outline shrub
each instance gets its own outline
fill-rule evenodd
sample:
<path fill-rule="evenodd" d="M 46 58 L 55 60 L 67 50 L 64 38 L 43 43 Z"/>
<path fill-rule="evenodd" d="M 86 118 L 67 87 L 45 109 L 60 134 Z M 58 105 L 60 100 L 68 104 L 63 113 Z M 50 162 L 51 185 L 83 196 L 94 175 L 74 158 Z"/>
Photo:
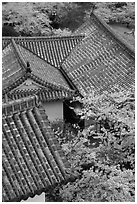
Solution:
<path fill-rule="evenodd" d="M 80 201 L 89 202 L 133 202 L 135 199 L 135 146 L 134 121 L 135 117 L 134 112 L 135 107 L 134 104 L 134 90 L 128 91 L 121 91 L 112 94 L 104 93 L 101 96 L 94 93 L 82 100 L 85 105 L 82 115 L 86 118 L 94 115 L 97 121 L 100 125 L 100 128 L 98 132 L 95 131 L 90 127 L 82 132 L 78 132 L 78 135 L 71 140 L 65 143 L 61 143 L 64 150 L 73 170 L 74 170 L 79 174 L 76 180 L 60 187 L 59 190 L 59 194 L 63 202 L 82 202 Z M 93 146 L 93 138 L 95 143 Z"/>

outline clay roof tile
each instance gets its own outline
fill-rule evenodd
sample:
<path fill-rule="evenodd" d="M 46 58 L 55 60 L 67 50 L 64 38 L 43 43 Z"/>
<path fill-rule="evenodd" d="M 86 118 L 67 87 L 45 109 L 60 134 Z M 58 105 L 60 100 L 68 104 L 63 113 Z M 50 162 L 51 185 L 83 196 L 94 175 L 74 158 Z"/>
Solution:
<path fill-rule="evenodd" d="M 2 148 L 3 152 L 2 156 L 2 164 L 3 178 L 2 189 L 3 191 L 2 196 L 3 202 L 17 202 L 23 200 L 25 200 L 29 197 L 33 197 L 37 194 L 48 191 L 51 187 L 55 187 L 59 183 L 66 180 L 71 176 L 71 172 L 70 165 L 66 159 L 64 154 L 58 142 L 55 138 L 53 130 L 52 130 L 46 114 L 43 108 L 41 107 L 38 108 L 38 104 L 37 97 L 34 96 L 11 102 L 7 104 L 3 104 L 3 138 L 2 136 L 3 143 Z"/>
<path fill-rule="evenodd" d="M 116 84 L 121 88 L 129 88 L 134 86 L 135 70 L 135 61 L 134 50 L 124 42 L 121 38 L 116 35 L 113 30 L 97 16 L 93 12 L 87 22 L 80 27 L 74 34 L 78 34 L 85 32 L 87 33 L 86 37 L 75 47 L 67 58 L 63 63 L 61 67 L 72 82 L 82 95 L 87 94 L 94 89 L 98 92 L 107 91 L 113 90 L 113 88 Z"/>

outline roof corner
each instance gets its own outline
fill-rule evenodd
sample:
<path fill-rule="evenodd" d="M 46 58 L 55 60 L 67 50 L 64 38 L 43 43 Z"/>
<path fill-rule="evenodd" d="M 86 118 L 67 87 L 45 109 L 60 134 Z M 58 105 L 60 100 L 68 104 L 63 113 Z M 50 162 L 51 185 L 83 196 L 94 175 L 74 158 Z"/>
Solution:
<path fill-rule="evenodd" d="M 27 69 L 27 64 L 23 58 L 18 48 L 14 39 L 15 38 L 11 38 L 11 41 L 13 46 L 16 53 L 16 55 L 18 58 L 20 63 L 25 70 Z"/>
<path fill-rule="evenodd" d="M 94 18 L 98 23 L 102 25 L 105 29 L 117 42 L 123 49 L 124 47 L 124 51 L 125 49 L 134 59 L 135 57 L 135 52 L 134 48 L 131 47 L 120 35 L 115 32 L 114 31 L 110 26 L 95 13 L 95 9 L 93 9 L 90 14 L 90 18 Z"/>
<path fill-rule="evenodd" d="M 34 107 L 39 106 L 38 96 L 34 95 L 36 96 L 31 96 L 24 98 L 12 101 L 7 102 L 2 104 L 2 115 L 8 116 L 9 115 L 20 112 L 20 111 L 24 111 L 28 109 L 30 109 Z"/>

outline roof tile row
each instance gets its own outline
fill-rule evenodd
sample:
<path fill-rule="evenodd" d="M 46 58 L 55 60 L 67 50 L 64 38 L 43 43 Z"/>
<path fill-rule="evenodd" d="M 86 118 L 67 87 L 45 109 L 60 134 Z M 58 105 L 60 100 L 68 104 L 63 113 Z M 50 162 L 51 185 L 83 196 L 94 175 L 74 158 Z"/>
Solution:
<path fill-rule="evenodd" d="M 3 110 L 2 125 L 3 135 L 2 150 L 2 154 L 3 192 L 3 202 L 12 201 L 19 201 L 27 199 L 29 196 L 33 197 L 34 195 L 39 194 L 45 191 L 49 190 L 50 186 L 53 186 L 62 181 L 66 180 L 71 174 L 70 169 L 70 165 L 67 161 L 63 152 L 51 128 L 44 109 L 42 107 L 38 109 L 36 105 L 32 104 L 28 107 L 21 106 L 22 102 L 26 99 L 15 102 L 18 106 L 23 108 L 17 111 L 13 108 L 14 106 L 13 102 L 8 105 L 8 107 L 12 106 L 12 111 L 8 112 L 4 111 L 7 106 L 4 104 Z M 30 101 L 35 102 L 36 98 L 34 97 L 30 97 Z M 29 98 L 25 101 L 29 102 Z"/>
<path fill-rule="evenodd" d="M 24 72 L 24 68 L 23 70 L 22 68 L 19 61 L 18 60 L 18 59 L 13 46 L 11 45 L 13 44 L 9 44 L 4 50 L 3 52 L 2 65 L 2 78 L 3 82 L 2 80 L 3 89 L 13 83 L 15 78 L 17 79 L 21 77 Z"/>
<path fill-rule="evenodd" d="M 42 89 L 28 89 L 24 90 L 19 90 L 11 91 L 13 92 L 6 95 L 9 98 L 5 99 L 5 95 L 3 95 L 3 101 L 10 100 L 15 100 L 33 95 L 37 95 L 40 101 L 43 102 L 58 100 L 69 99 L 73 97 L 74 95 L 75 97 L 75 92 L 73 91 L 56 90 L 47 90 L 49 91 Z"/>
<path fill-rule="evenodd" d="M 30 109 L 36 106 L 38 106 L 38 97 L 36 96 L 29 96 L 29 97 L 16 100 L 17 101 L 12 101 L 14 100 L 4 103 L 3 102 L 2 109 L 2 114 L 4 115 L 8 115 L 22 111 L 27 110 L 25 109 Z"/>
<path fill-rule="evenodd" d="M 134 80 L 135 64 L 134 55 L 132 55 L 132 51 L 128 52 L 125 48 L 125 45 L 122 46 L 110 32 L 100 23 L 99 19 L 95 19 L 94 13 L 92 18 L 92 15 L 89 23 L 89 20 L 87 29 L 90 30 L 90 34 L 86 37 L 83 40 L 77 47 L 73 49 L 68 58 L 62 63 L 62 68 L 67 74 L 70 79 L 79 90 L 83 94 L 87 94 L 93 89 L 100 92 L 100 91 L 107 90 L 111 89 L 116 83 L 120 86 L 125 88 L 134 85 Z M 86 31 L 87 24 L 85 24 L 85 30 Z M 130 79 L 132 75 L 133 79 Z"/>
<path fill-rule="evenodd" d="M 74 47 L 81 42 L 81 41 L 84 37 L 84 35 L 81 35 L 79 36 L 58 37 L 38 38 L 32 38 L 22 37 L 14 38 L 15 42 L 19 44 L 25 48 L 32 52 L 52 65 L 55 67 L 60 67 L 60 65 L 63 61 L 69 54 Z M 5 47 L 9 42 L 9 38 L 5 38 L 4 40 L 3 38 L 3 47 Z"/>
<path fill-rule="evenodd" d="M 53 84 L 63 86 L 67 88 L 69 88 L 68 84 L 67 83 L 63 77 L 59 70 L 49 64 L 45 61 L 41 59 L 31 52 L 30 52 L 26 49 L 19 45 L 17 45 L 18 49 L 20 52 L 25 61 L 29 61 L 31 67 L 32 73 L 36 76 L 37 76 L 43 80 Z"/>

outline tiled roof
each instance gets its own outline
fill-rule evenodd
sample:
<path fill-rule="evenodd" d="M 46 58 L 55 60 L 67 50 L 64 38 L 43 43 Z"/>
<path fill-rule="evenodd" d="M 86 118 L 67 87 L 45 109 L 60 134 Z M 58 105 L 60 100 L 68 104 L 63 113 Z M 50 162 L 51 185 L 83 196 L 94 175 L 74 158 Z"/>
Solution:
<path fill-rule="evenodd" d="M 78 28 L 73 32 L 73 34 L 78 35 L 78 34 L 82 34 L 86 36 L 92 32 L 94 32 L 94 31 L 98 30 L 98 29 L 95 22 L 93 20 L 92 25 L 91 27 L 91 19 L 89 18 L 87 18 L 85 23 L 84 23 Z"/>
<path fill-rule="evenodd" d="M 56 90 L 62 90 L 62 91 L 66 90 L 67 92 L 71 90 L 67 82 L 59 69 L 57 69 L 50 64 L 45 61 L 25 48 L 18 44 L 16 44 L 13 38 L 11 38 L 11 42 L 3 49 L 3 82 L 2 80 L 3 88 L 3 94 L 8 93 L 15 88 L 25 81 L 27 78 L 31 78 L 33 81 L 37 82 L 40 86 L 49 87 Z M 30 72 L 27 72 L 27 62 L 29 62 L 30 66 Z"/>
<path fill-rule="evenodd" d="M 46 89 L 53 90 L 60 90 L 72 93 L 75 92 L 74 90 L 58 85 L 53 84 L 49 82 L 45 81 L 31 73 L 26 73 L 18 79 L 11 83 L 11 85 L 4 87 L 6 88 L 2 90 L 2 95 L 4 96 L 5 94 L 9 94 L 11 91 L 11 93 L 14 92 L 15 88 L 17 90 L 21 84 L 25 82 L 27 79 L 31 79 L 38 84 L 40 89 L 41 89 L 42 86 L 46 91 Z M 36 89 L 27 89 L 29 88 L 23 90 L 24 92 L 28 90 L 30 90 L 30 94 L 32 90 L 33 93 Z"/>
<path fill-rule="evenodd" d="M 4 37 L 6 38 L 2 38 L 2 49 L 4 49 L 9 43 L 10 45 L 11 39 L 11 38 Z"/>
<path fill-rule="evenodd" d="M 43 192 L 47 192 L 50 187 L 54 187 L 57 183 L 64 181 L 70 177 L 71 175 L 70 165 L 67 161 L 62 150 L 57 141 L 51 128 L 45 112 L 43 108 L 41 107 L 38 108 L 38 99 L 35 97 L 23 98 L 25 99 L 10 102 L 7 104 L 3 104 L 2 111 L 2 128 L 3 132 L 2 141 L 2 179 L 3 183 L 2 188 L 2 196 L 3 202 L 13 201 L 14 202 L 25 200 L 29 197 L 32 197 Z"/>
<path fill-rule="evenodd" d="M 70 79 L 82 94 L 87 94 L 93 89 L 100 92 L 104 90 L 108 91 L 113 90 L 116 84 L 124 88 L 128 88 L 134 84 L 135 62 L 134 51 L 131 49 L 112 32 L 106 24 L 99 19 L 96 15 L 92 13 L 89 21 L 85 24 L 83 26 L 79 32 L 87 32 L 87 35 L 79 45 L 75 48 L 73 50 L 68 57 L 62 64 L 62 68 L 67 74 Z M 87 30 L 85 29 L 87 25 Z"/>
<path fill-rule="evenodd" d="M 34 89 L 18 90 L 18 89 L 7 94 L 8 100 L 15 100 L 26 97 L 33 95 L 37 95 L 40 101 L 43 102 L 58 100 L 69 99 L 73 97 L 74 96 L 76 96 L 75 91 L 56 90 L 47 90 L 40 88 L 42 89 Z M 3 101 L 5 101 L 5 93 L 3 96 Z"/>
<path fill-rule="evenodd" d="M 14 47 L 12 43 L 11 43 L 3 50 L 2 61 L 2 83 L 3 89 L 8 86 L 14 82 L 15 78 L 17 79 L 21 77 L 24 73 L 24 71 L 23 67 L 20 62 L 18 58 L 17 54 Z"/>
<path fill-rule="evenodd" d="M 69 54 L 75 46 L 81 42 L 84 37 L 84 35 L 77 35 L 72 36 L 57 37 L 55 36 L 45 37 L 16 37 L 14 38 L 15 42 L 27 49 L 38 56 L 46 61 L 55 67 L 60 67 L 60 65 L 63 61 Z M 4 37 L 3 40 L 3 49 L 9 43 L 10 39 L 9 37 Z"/>
<path fill-rule="evenodd" d="M 69 86 L 64 78 L 58 69 L 57 69 L 42 59 L 41 59 L 31 52 L 21 46 L 17 44 L 16 44 L 18 49 L 22 56 L 25 61 L 30 63 L 31 69 L 33 74 L 38 77 L 42 80 L 58 86 L 63 86 L 61 87 L 69 88 Z"/>
<path fill-rule="evenodd" d="M 81 25 L 78 29 L 75 30 L 73 34 L 76 35 L 80 34 L 83 35 L 87 36 L 88 35 L 93 32 L 98 31 L 99 25 L 100 27 L 100 28 L 104 30 L 105 28 L 105 32 L 109 33 L 107 34 L 113 36 L 113 38 L 115 38 L 117 42 L 118 43 L 132 54 L 133 54 L 133 56 L 135 51 L 133 46 L 130 46 L 128 42 L 123 38 L 122 37 L 122 36 L 118 34 L 106 23 L 99 17 L 94 13 L 96 12 L 92 12 L 89 19 L 87 19 L 87 21 Z"/>

